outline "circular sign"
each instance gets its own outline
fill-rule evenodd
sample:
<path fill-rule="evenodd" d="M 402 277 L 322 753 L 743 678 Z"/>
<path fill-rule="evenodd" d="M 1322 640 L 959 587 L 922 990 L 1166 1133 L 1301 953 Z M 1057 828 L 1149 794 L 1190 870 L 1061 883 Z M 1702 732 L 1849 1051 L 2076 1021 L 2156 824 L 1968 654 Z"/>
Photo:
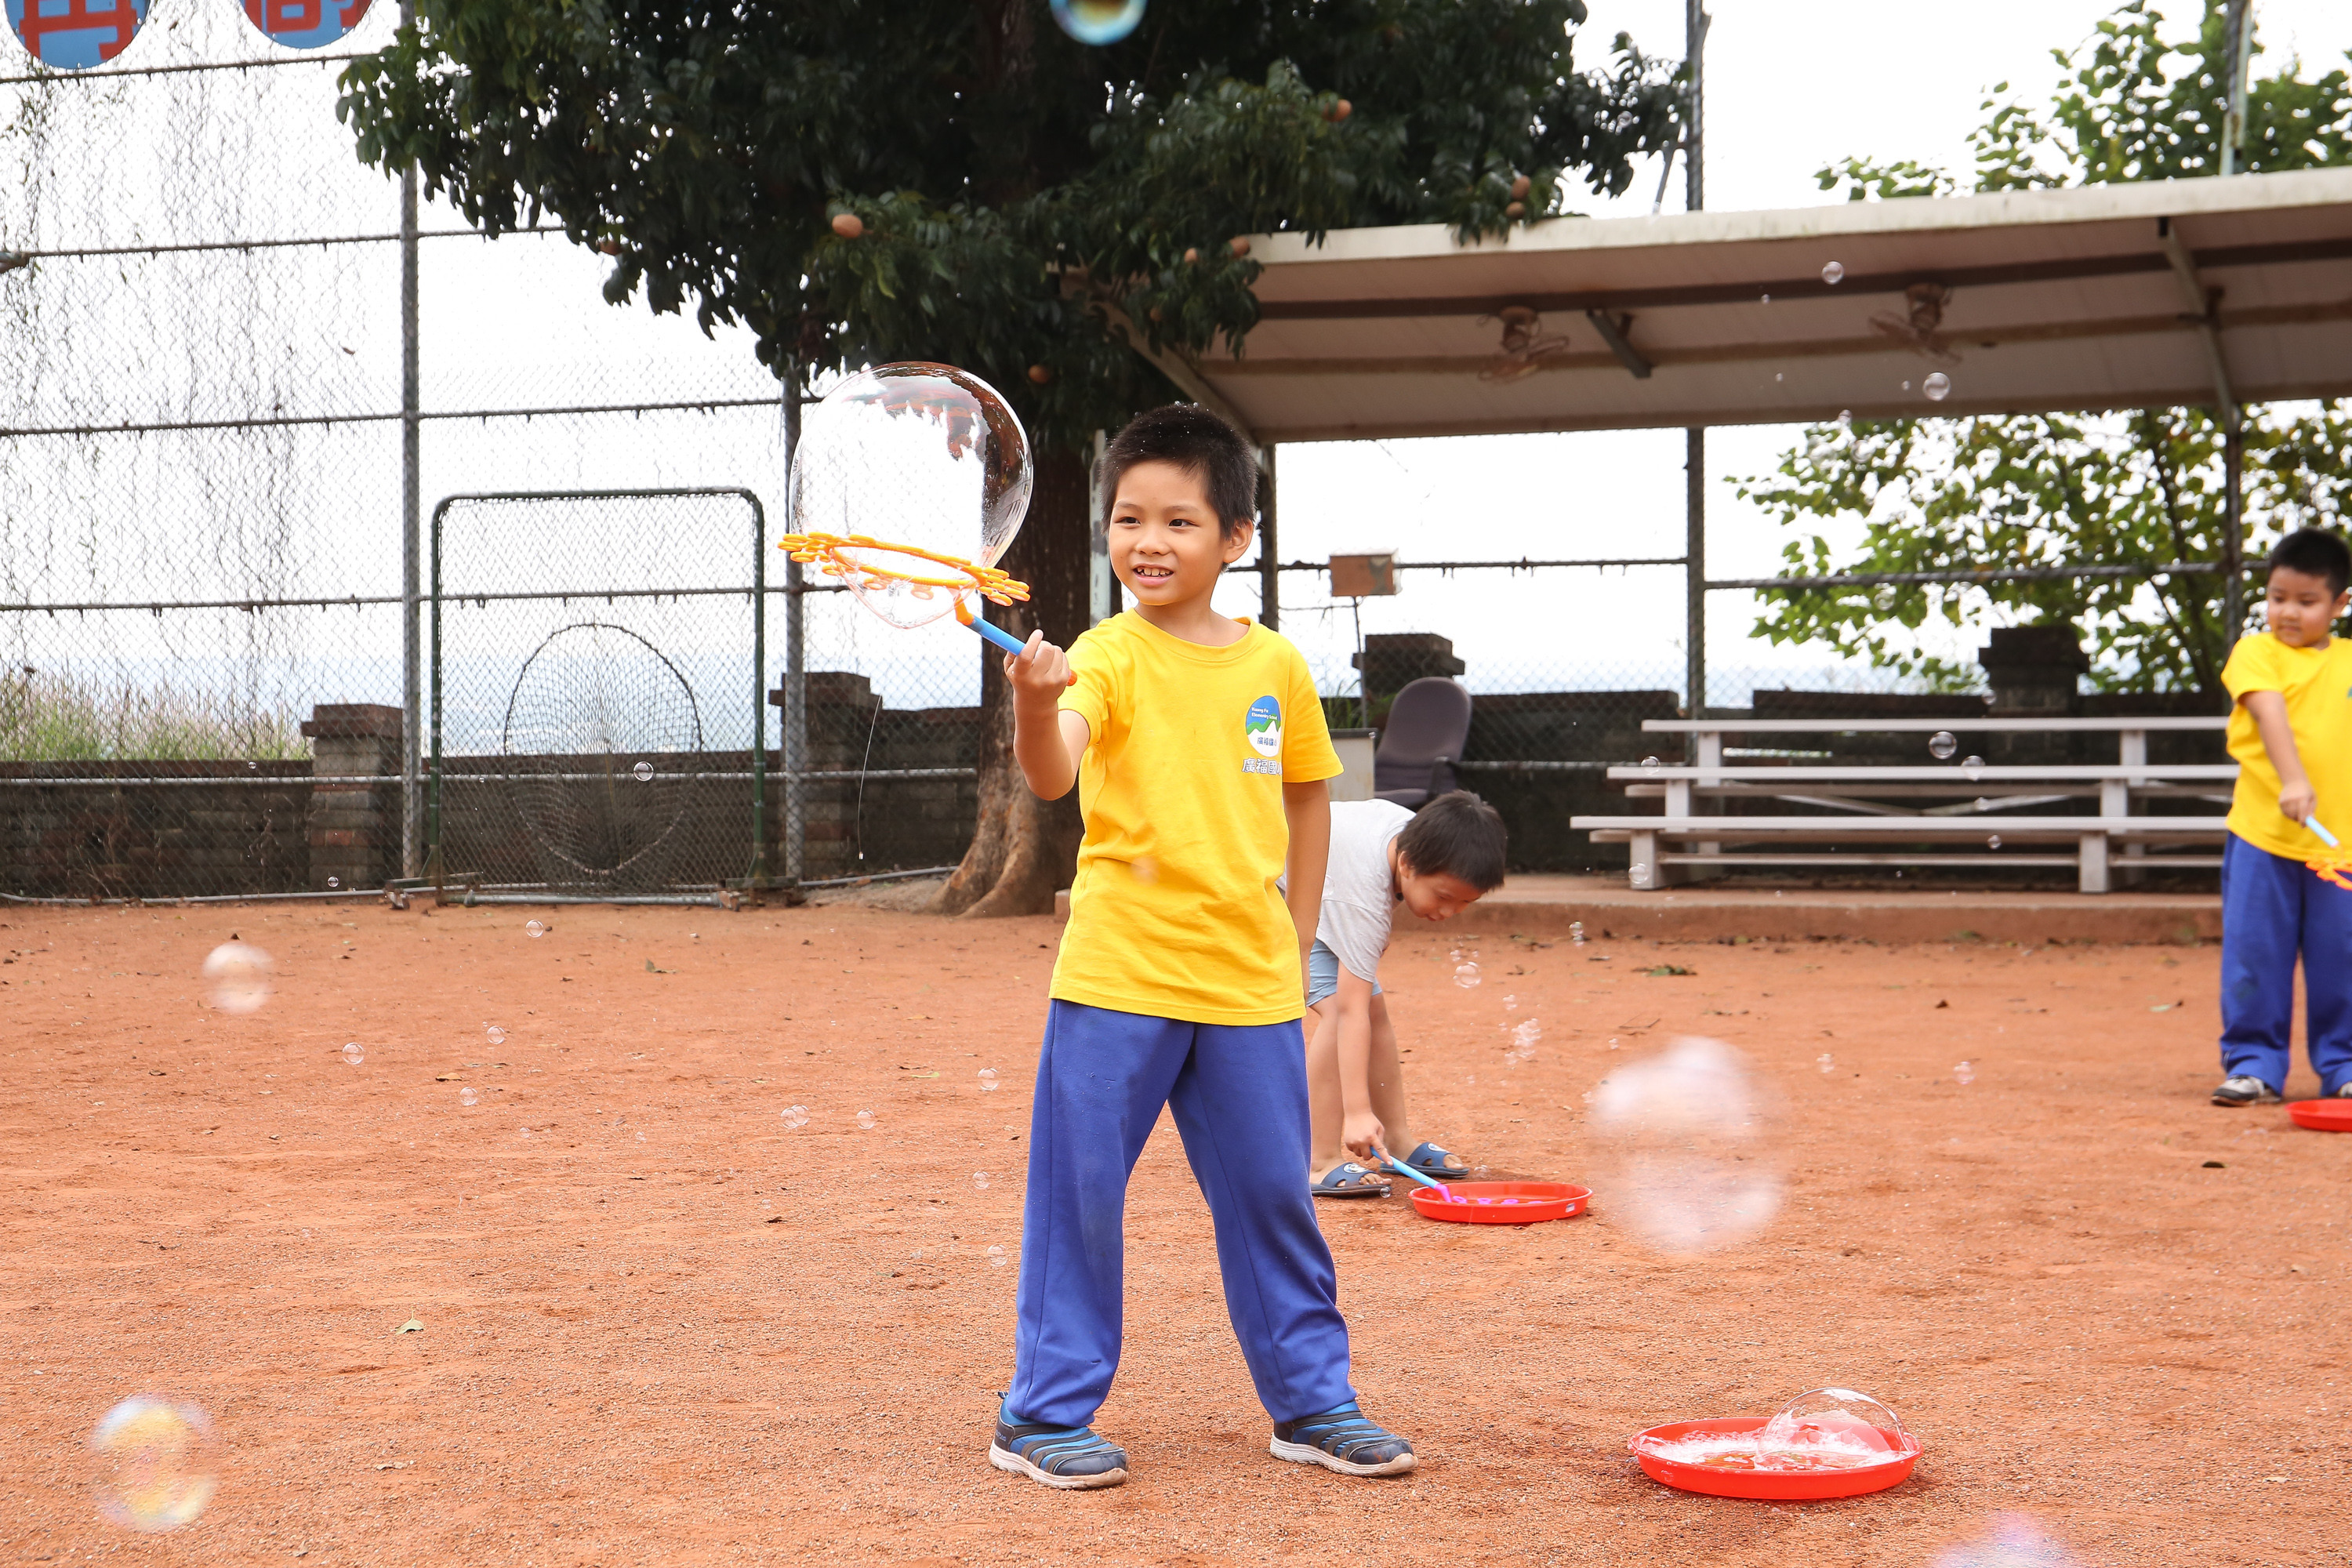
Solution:
<path fill-rule="evenodd" d="M 369 8 L 370 0 L 244 0 L 244 10 L 250 23 L 271 41 L 298 48 L 318 48 L 341 40 L 361 23 Z"/>
<path fill-rule="evenodd" d="M 150 0 L 5 0 L 9 26 L 37 60 L 52 68 L 83 70 L 113 59 L 130 44 L 148 15 Z"/>

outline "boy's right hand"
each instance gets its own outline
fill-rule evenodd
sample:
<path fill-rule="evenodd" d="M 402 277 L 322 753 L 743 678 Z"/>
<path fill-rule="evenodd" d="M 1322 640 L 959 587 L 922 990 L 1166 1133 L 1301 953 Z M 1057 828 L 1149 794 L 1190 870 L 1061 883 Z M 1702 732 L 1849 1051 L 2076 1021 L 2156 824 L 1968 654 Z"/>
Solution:
<path fill-rule="evenodd" d="M 2290 820 L 2301 825 L 2307 823 L 2315 811 L 2315 792 L 2306 780 L 2285 785 L 2279 798 L 2280 811 Z"/>
<path fill-rule="evenodd" d="M 1064 649 L 1044 640 L 1041 629 L 1031 633 L 1022 654 L 1004 658 L 1003 673 L 1017 697 L 1047 706 L 1056 705 L 1063 691 L 1076 682 Z"/>
<path fill-rule="evenodd" d="M 1360 1162 L 1371 1163 L 1385 1141 L 1385 1131 L 1379 1118 L 1368 1109 L 1346 1113 L 1343 1119 L 1342 1141 L 1349 1152 Z"/>

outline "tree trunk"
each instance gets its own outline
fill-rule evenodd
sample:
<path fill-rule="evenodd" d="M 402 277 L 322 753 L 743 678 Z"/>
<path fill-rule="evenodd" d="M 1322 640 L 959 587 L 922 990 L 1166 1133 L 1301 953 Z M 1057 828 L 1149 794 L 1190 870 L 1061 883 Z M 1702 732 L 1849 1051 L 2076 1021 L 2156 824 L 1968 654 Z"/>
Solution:
<path fill-rule="evenodd" d="M 1076 790 L 1056 802 L 1040 801 L 1026 786 L 1013 756 L 1013 710 L 999 652 L 983 643 L 977 834 L 963 860 L 931 906 L 936 912 L 980 917 L 1052 913 L 1055 890 L 1069 886 L 1083 830 Z M 1090 483 L 1087 463 L 1076 452 L 1039 451 L 1028 520 L 1001 566 L 1031 587 L 1027 603 L 990 609 L 990 617 L 1022 637 L 1041 626 L 1049 640 L 1066 647 L 1087 627 L 1090 605 Z"/>

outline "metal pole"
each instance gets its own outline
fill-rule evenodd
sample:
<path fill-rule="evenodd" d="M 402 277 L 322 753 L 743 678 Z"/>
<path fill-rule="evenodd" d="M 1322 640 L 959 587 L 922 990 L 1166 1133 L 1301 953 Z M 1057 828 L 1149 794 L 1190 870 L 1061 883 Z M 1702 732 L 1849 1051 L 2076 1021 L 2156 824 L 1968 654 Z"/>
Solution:
<path fill-rule="evenodd" d="M 1093 434 L 1088 480 L 1090 554 L 1088 626 L 1096 626 L 1118 612 L 1118 593 L 1116 578 L 1110 565 L 1108 550 L 1108 499 L 1101 489 L 1102 466 L 1107 448 L 1107 433 L 1097 428 Z"/>
<path fill-rule="evenodd" d="M 2226 99 L 2218 168 L 2222 178 L 2237 174 L 2238 158 L 2244 141 L 2252 36 L 2253 8 L 2252 0 L 2230 0 L 2225 8 L 2225 38 Z"/>
<path fill-rule="evenodd" d="M 2233 403 L 2225 416 L 2224 443 L 2225 474 L 2225 512 L 2221 567 L 2222 574 L 2225 658 L 2240 637 L 2244 621 L 2243 501 L 2242 492 L 2244 449 L 2242 409 Z"/>
<path fill-rule="evenodd" d="M 1706 700 L 1705 527 L 1706 502 L 1706 432 L 1703 426 L 1686 428 L 1686 709 L 1689 719 L 1704 718 Z M 1710 22 L 1702 0 L 1685 0 L 1686 57 L 1691 71 L 1689 121 L 1684 140 L 1685 148 L 1686 211 L 1704 210 L 1703 75 L 1704 43 Z"/>
<path fill-rule="evenodd" d="M 784 763 L 783 801 L 784 879 L 788 886 L 796 887 L 804 879 L 805 785 L 802 778 L 807 767 L 805 652 L 805 587 L 802 563 L 788 558 L 785 568 L 785 661 L 782 745 Z M 783 414 L 788 498 L 792 494 L 791 477 L 801 432 L 800 378 L 796 361 L 785 362 Z M 786 531 L 800 526 L 797 514 L 787 512 Z"/>
<path fill-rule="evenodd" d="M 1261 449 L 1264 493 L 1258 533 L 1261 604 L 1259 624 L 1270 631 L 1279 630 L 1279 574 L 1277 536 L 1277 493 L 1276 447 L 1270 444 Z"/>
<path fill-rule="evenodd" d="M 2225 650 L 2233 649 L 2244 620 L 2243 514 L 2242 497 L 2244 445 L 2242 405 L 2233 396 L 2221 412 L 2224 423 L 2225 510 L 2222 558 Z M 2225 11 L 2227 98 L 2218 169 L 2224 178 L 2235 174 L 2245 134 L 2253 25 L 2253 0 L 2230 0 Z M 2215 309 L 2208 304 L 2209 319 Z"/>
<path fill-rule="evenodd" d="M 423 723 L 419 617 L 421 517 L 418 256 L 418 178 L 413 167 L 403 174 L 401 191 L 402 464 L 404 713 L 403 767 L 403 875 L 413 879 L 422 873 L 422 801 L 420 770 Z M 404 27 L 414 24 L 414 0 L 402 0 L 401 18 Z"/>
<path fill-rule="evenodd" d="M 443 733 L 441 530 L 449 502 L 446 499 L 436 507 L 432 523 L 432 595 L 431 598 L 432 664 L 431 695 L 432 724 L 430 797 L 427 828 L 428 854 L 423 874 L 430 879 L 437 891 L 446 889 L 445 864 L 441 846 L 441 810 L 443 788 Z"/>
<path fill-rule="evenodd" d="M 749 876 L 751 889 L 762 891 L 769 886 L 769 859 L 765 831 L 767 754 L 765 740 L 765 619 L 767 605 L 765 592 L 765 523 L 763 509 L 754 498 L 751 505 L 753 536 L 753 590 L 751 595 L 753 653 L 751 728 L 751 860 Z"/>

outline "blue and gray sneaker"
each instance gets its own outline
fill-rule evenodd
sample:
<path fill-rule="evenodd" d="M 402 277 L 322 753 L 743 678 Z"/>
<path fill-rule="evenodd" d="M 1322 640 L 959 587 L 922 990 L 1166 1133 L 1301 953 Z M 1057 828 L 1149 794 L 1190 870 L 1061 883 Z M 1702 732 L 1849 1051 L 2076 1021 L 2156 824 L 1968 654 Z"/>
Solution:
<path fill-rule="evenodd" d="M 1094 1434 L 1090 1428 L 1014 1422 L 1002 1406 L 988 1457 L 992 1465 L 1000 1469 L 1023 1474 L 1042 1485 L 1057 1489 L 1090 1489 L 1121 1485 L 1128 1478 L 1126 1452 Z"/>
<path fill-rule="evenodd" d="M 1362 1415 L 1359 1405 L 1353 1402 L 1331 1411 L 1275 1425 L 1269 1451 L 1276 1458 L 1296 1462 L 1317 1464 L 1339 1474 L 1353 1476 L 1386 1476 L 1404 1473 L 1415 1468 L 1416 1459 L 1408 1440 L 1380 1426 Z"/>

